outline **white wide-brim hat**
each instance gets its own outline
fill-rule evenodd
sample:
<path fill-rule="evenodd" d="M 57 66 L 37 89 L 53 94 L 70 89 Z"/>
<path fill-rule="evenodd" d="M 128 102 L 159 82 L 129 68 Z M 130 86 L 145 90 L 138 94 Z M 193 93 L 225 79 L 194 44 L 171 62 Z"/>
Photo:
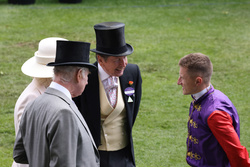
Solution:
<path fill-rule="evenodd" d="M 53 76 L 53 67 L 46 66 L 49 62 L 53 62 L 55 61 L 56 51 L 56 46 L 57 40 L 63 40 L 67 41 L 67 39 L 56 37 L 50 37 L 44 39 L 39 42 L 38 51 L 35 52 L 33 57 L 29 59 L 22 65 L 21 69 L 24 74 L 30 76 L 30 77 L 43 78 L 52 78 Z"/>

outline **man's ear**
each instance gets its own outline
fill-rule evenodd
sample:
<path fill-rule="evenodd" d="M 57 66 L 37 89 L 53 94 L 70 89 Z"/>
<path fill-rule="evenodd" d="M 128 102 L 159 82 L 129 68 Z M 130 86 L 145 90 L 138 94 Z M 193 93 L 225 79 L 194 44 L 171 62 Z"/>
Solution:
<path fill-rule="evenodd" d="M 203 81 L 202 77 L 196 77 L 195 83 L 196 85 L 197 86 L 201 85 Z"/>
<path fill-rule="evenodd" d="M 82 69 L 79 69 L 76 74 L 76 79 L 77 83 L 79 83 L 81 78 L 82 78 Z"/>
<path fill-rule="evenodd" d="M 99 64 L 103 62 L 101 61 L 103 61 L 101 56 L 98 54 L 97 53 L 96 57 Z"/>

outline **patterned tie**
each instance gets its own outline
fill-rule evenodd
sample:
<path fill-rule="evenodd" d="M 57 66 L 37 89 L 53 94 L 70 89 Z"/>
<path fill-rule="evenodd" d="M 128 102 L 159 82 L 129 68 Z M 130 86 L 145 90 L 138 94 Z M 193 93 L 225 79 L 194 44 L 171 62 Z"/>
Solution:
<path fill-rule="evenodd" d="M 108 99 L 112 107 L 115 107 L 116 103 L 117 89 L 118 85 L 117 82 L 118 78 L 116 77 L 114 77 L 110 76 L 110 77 L 103 81 L 103 83 Z"/>

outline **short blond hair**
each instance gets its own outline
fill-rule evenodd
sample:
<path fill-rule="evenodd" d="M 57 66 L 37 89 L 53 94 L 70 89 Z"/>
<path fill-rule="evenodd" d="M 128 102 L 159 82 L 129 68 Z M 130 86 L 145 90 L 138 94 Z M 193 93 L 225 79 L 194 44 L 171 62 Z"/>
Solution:
<path fill-rule="evenodd" d="M 187 68 L 188 72 L 191 77 L 195 77 L 199 76 L 203 78 L 204 82 L 204 83 L 208 84 L 210 82 L 212 75 L 213 71 L 213 67 L 212 63 L 209 58 L 209 57 L 201 53 L 191 53 L 181 58 L 179 62 L 179 66 L 186 68 Z"/>

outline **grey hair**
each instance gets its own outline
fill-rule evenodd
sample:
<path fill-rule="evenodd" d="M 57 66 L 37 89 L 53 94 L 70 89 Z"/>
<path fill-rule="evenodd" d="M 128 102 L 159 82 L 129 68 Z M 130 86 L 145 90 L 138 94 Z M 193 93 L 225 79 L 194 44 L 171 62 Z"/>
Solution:
<path fill-rule="evenodd" d="M 84 79 L 86 72 L 89 72 L 89 69 L 85 67 L 73 66 L 55 66 L 54 69 L 54 75 L 59 76 L 61 81 L 66 83 L 70 82 L 74 79 L 75 75 L 76 72 L 81 69 L 82 71 L 82 76 Z"/>
<path fill-rule="evenodd" d="M 97 55 L 98 57 L 98 55 L 104 59 L 105 61 L 106 62 L 109 56 L 107 55 L 100 54 L 96 54 L 96 60 L 98 61 Z"/>

